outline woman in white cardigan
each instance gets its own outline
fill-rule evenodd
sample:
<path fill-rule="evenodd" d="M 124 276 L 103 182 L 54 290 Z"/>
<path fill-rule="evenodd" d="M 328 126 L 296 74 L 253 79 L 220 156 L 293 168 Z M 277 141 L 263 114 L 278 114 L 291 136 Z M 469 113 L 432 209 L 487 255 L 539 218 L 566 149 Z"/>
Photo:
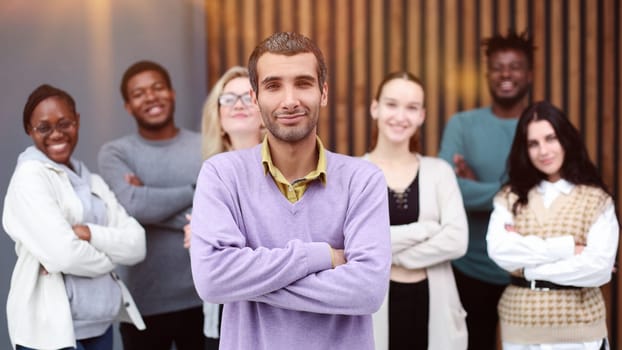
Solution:
<path fill-rule="evenodd" d="M 128 216 L 108 187 L 100 177 L 90 173 L 84 164 L 71 156 L 77 144 L 80 122 L 73 98 L 64 91 L 48 85 L 42 85 L 31 93 L 24 108 L 23 121 L 24 130 L 32 139 L 34 144 L 21 153 L 4 201 L 3 224 L 5 230 L 14 241 L 17 257 L 7 301 L 7 318 L 11 343 L 15 349 L 112 349 L 112 324 L 117 317 L 134 322 L 139 329 L 145 328 L 141 318 L 126 288 L 112 271 L 116 264 L 134 264 L 144 259 L 146 247 L 144 230 L 136 220 Z"/>
<path fill-rule="evenodd" d="M 389 207 L 391 225 L 392 257 L 391 278 L 388 296 L 380 310 L 373 315 L 376 349 L 397 349 L 464 350 L 467 346 L 466 314 L 459 300 L 450 262 L 466 253 L 468 234 L 467 221 L 454 171 L 441 159 L 421 156 L 418 152 L 418 130 L 425 118 L 423 85 L 418 78 L 407 72 L 396 72 L 388 75 L 379 86 L 376 96 L 370 107 L 372 117 L 376 122 L 374 145 L 365 158 L 382 168 L 388 185 Z"/>

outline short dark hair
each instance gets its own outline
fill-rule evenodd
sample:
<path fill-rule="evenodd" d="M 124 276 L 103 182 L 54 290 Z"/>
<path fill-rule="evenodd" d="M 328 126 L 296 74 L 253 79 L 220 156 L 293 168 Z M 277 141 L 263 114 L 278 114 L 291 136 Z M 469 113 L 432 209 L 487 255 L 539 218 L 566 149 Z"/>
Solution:
<path fill-rule="evenodd" d="M 482 40 L 482 44 L 485 48 L 485 53 L 489 60 L 493 53 L 506 50 L 516 50 L 524 53 L 527 59 L 529 68 L 533 68 L 535 46 L 533 44 L 533 38 L 529 36 L 528 32 L 526 30 L 519 34 L 515 30 L 509 29 L 507 35 L 504 36 L 499 33 L 494 34 L 493 36 Z"/>
<path fill-rule="evenodd" d="M 596 167 L 590 159 L 585 145 L 578 130 L 572 124 L 561 110 L 545 100 L 531 104 L 523 111 L 519 119 L 507 164 L 510 191 L 519 196 L 512 209 L 515 215 L 519 207 L 528 204 L 528 192 L 541 181 L 546 179 L 546 175 L 535 168 L 529 159 L 527 134 L 529 123 L 536 121 L 549 121 L 565 153 L 564 161 L 560 170 L 562 178 L 576 185 L 590 185 L 601 189 L 609 193 Z"/>
<path fill-rule="evenodd" d="M 29 134 L 30 127 L 30 123 L 34 109 L 44 100 L 51 97 L 55 97 L 64 100 L 74 113 L 76 115 L 76 105 L 74 99 L 70 94 L 63 90 L 47 84 L 42 84 L 32 91 L 27 100 L 24 106 L 23 115 L 23 126 L 26 134 Z"/>
<path fill-rule="evenodd" d="M 168 88 L 172 90 L 172 85 L 169 73 L 164 67 L 157 63 L 152 61 L 145 60 L 141 60 L 131 65 L 123 74 L 120 86 L 120 90 L 123 98 L 125 102 L 128 102 L 129 98 L 127 87 L 128 82 L 132 77 L 145 71 L 155 71 L 161 74 L 163 78 L 164 78 Z"/>
<path fill-rule="evenodd" d="M 248 66 L 250 82 L 253 90 L 257 93 L 258 89 L 257 62 L 263 54 L 268 53 L 290 56 L 302 53 L 313 53 L 317 61 L 318 66 L 317 71 L 320 88 L 321 90 L 327 79 L 327 67 L 322 52 L 315 43 L 304 35 L 294 32 L 279 32 L 273 34 L 261 42 L 253 51 L 250 56 Z"/>

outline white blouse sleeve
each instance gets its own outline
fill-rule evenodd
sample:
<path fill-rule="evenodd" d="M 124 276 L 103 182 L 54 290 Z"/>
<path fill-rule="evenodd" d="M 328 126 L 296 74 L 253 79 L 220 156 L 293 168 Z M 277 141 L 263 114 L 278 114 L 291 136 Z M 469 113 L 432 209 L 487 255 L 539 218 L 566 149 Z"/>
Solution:
<path fill-rule="evenodd" d="M 514 225 L 513 217 L 510 211 L 499 201 L 495 200 L 493 204 L 493 211 L 490 218 L 487 236 L 487 248 L 490 258 L 501 267 L 506 270 L 511 272 L 519 269 L 553 262 L 570 257 L 574 254 L 574 238 L 570 235 L 545 239 L 532 235 L 521 235 L 507 228 Z"/>
<path fill-rule="evenodd" d="M 583 287 L 597 287 L 606 283 L 610 280 L 618 247 L 619 227 L 615 212 L 613 203 L 609 203 L 603 212 L 589 229 L 587 236 L 587 243 L 581 254 L 571 256 L 561 260 L 525 268 L 525 278 L 531 280 L 536 279 L 545 280 L 559 284 Z"/>

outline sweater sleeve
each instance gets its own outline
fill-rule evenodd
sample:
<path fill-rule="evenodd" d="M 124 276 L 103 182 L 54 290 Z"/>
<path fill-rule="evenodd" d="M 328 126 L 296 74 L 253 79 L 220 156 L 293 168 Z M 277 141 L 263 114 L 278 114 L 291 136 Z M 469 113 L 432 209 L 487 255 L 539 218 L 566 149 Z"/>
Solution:
<path fill-rule="evenodd" d="M 573 236 L 569 235 L 544 239 L 534 235 L 522 235 L 513 231 L 514 220 L 503 191 L 495 198 L 494 205 L 494 209 L 491 215 L 486 238 L 487 242 L 487 250 L 491 259 L 501 267 L 510 272 L 523 268 L 549 263 L 572 256 L 574 249 L 574 241 Z"/>
<path fill-rule="evenodd" d="M 94 247 L 103 252 L 115 263 L 126 265 L 132 265 L 144 260 L 146 253 L 146 245 L 145 232 L 141 225 L 133 218 L 128 215 L 124 209 L 119 203 L 114 195 L 99 176 L 93 175 L 92 186 L 106 203 L 108 222 L 106 226 L 92 224 L 88 224 L 91 232 L 91 238 L 90 242 Z"/>
<path fill-rule="evenodd" d="M 246 240 L 237 223 L 236 194 L 232 192 L 211 162 L 205 162 L 199 175 L 194 203 L 194 214 L 191 221 L 192 234 L 190 252 L 192 272 L 195 286 L 200 297 L 205 301 L 215 303 L 224 303 L 250 300 L 283 288 L 310 274 L 331 268 L 330 246 L 323 242 L 305 242 L 298 240 L 292 240 L 284 248 L 271 248 L 261 247 L 254 249 L 247 247 Z"/>
<path fill-rule="evenodd" d="M 179 217 L 177 225 L 181 232 L 184 223 L 182 211 L 191 206 L 194 192 L 192 184 L 170 187 L 160 187 L 152 186 L 147 183 L 142 186 L 133 186 L 125 181 L 125 175 L 130 174 L 135 174 L 140 177 L 131 166 L 129 156 L 125 150 L 129 145 L 118 144 L 127 139 L 122 139 L 115 142 L 106 144 L 101 149 L 98 156 L 98 163 L 101 176 L 108 183 L 120 202 L 130 215 L 143 224 L 167 224 L 175 215 Z"/>
<path fill-rule="evenodd" d="M 446 261 L 456 259 L 465 254 L 468 242 L 468 226 L 459 188 L 450 168 L 443 163 L 434 169 L 436 176 L 433 180 L 437 183 L 422 183 L 422 186 L 433 186 L 431 193 L 435 193 L 440 220 L 440 227 L 437 233 L 401 252 L 393 254 L 393 263 L 410 269 L 425 268 Z M 431 201 L 421 198 L 423 206 Z"/>
<path fill-rule="evenodd" d="M 26 250 L 50 273 L 64 273 L 87 277 L 94 277 L 114 270 L 114 265 L 110 258 L 87 242 L 79 239 L 74 233 L 71 224 L 66 220 L 55 193 L 60 190 L 52 188 L 53 182 L 48 177 L 47 172 L 52 171 L 46 169 L 37 162 L 26 162 L 18 166 L 9 186 L 4 204 L 3 217 L 3 224 L 6 231 L 16 243 L 16 251 Z"/>
<path fill-rule="evenodd" d="M 386 195 L 386 185 L 383 174 L 378 169 L 361 187 L 351 189 L 351 203 L 344 227 L 345 245 L 344 249 L 347 263 L 336 268 L 313 273 L 279 290 L 252 298 L 253 301 L 263 302 L 277 307 L 301 311 L 332 314 L 355 315 L 370 314 L 377 311 L 385 297 L 388 286 L 391 253 L 387 196 Z"/>
<path fill-rule="evenodd" d="M 612 270 L 615 262 L 619 236 L 619 226 L 612 201 L 610 199 L 602 212 L 588 230 L 586 245 L 582 253 L 552 262 L 525 268 L 525 278 L 547 280 L 558 284 L 585 287 L 598 287 L 608 282 L 611 278 Z"/>
<path fill-rule="evenodd" d="M 488 211 L 492 209 L 492 200 L 502 185 L 501 180 L 489 182 L 477 181 L 458 177 L 458 183 L 464 203 L 464 206 L 467 211 Z M 467 131 L 463 129 L 463 124 L 460 118 L 453 116 L 444 128 L 440 149 L 438 156 L 446 161 L 453 169 L 454 165 L 453 159 L 454 155 L 465 155 L 465 150 L 468 145 L 465 145 L 463 135 Z M 477 169 L 472 170 L 477 174 Z"/>

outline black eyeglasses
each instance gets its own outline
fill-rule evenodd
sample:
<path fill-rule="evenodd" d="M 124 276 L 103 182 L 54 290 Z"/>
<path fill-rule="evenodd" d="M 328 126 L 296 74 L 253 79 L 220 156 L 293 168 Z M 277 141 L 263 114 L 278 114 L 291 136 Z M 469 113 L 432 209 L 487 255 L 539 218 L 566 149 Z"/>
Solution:
<path fill-rule="evenodd" d="M 38 133 L 39 135 L 44 136 L 50 135 L 54 129 L 62 133 L 66 133 L 73 130 L 78 123 L 74 120 L 62 119 L 54 125 L 47 123 L 42 123 L 35 127 L 32 127 L 32 130 Z"/>
<path fill-rule="evenodd" d="M 239 95 L 232 93 L 225 93 L 220 96 L 218 100 L 220 105 L 223 106 L 231 106 L 235 105 L 238 99 L 241 100 L 242 104 L 246 106 L 250 106 L 252 103 L 252 99 L 250 95 L 250 93 L 246 93 Z"/>

